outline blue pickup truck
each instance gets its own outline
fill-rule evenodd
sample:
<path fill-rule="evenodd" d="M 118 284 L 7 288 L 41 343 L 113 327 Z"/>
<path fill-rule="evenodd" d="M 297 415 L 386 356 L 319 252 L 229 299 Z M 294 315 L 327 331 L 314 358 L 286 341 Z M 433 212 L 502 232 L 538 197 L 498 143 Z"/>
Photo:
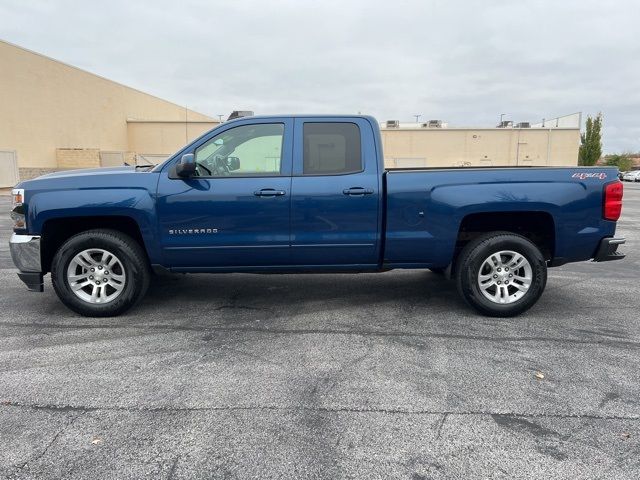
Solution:
<path fill-rule="evenodd" d="M 397 268 L 429 269 L 455 281 L 463 299 L 482 314 L 505 317 L 516 315 L 530 308 L 542 294 L 547 281 L 547 268 L 571 262 L 616 260 L 625 257 L 616 250 L 625 240 L 614 236 L 621 210 L 623 189 L 615 168 L 485 168 L 385 169 L 379 128 L 375 119 L 365 116 L 269 116 L 243 118 L 225 122 L 182 149 L 162 164 L 147 170 L 125 167 L 58 172 L 20 183 L 13 192 L 14 231 L 9 247 L 20 278 L 31 291 L 43 291 L 43 276 L 50 271 L 56 295 L 72 310 L 84 316 L 110 316 L 124 313 L 143 297 L 153 274 L 219 272 L 379 272 Z"/>

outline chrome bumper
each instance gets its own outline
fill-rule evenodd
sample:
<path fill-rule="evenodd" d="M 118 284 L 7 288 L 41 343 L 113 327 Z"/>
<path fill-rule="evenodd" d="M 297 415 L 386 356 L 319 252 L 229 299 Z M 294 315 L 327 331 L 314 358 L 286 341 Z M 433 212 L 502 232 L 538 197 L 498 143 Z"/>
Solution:
<path fill-rule="evenodd" d="M 15 265 L 20 271 L 18 274 L 19 278 L 26 284 L 29 290 L 43 292 L 43 278 L 41 264 L 41 259 L 40 236 L 28 235 L 20 235 L 13 233 L 9 243 L 11 256 Z"/>
<path fill-rule="evenodd" d="M 23 272 L 41 272 L 41 263 L 40 236 L 26 235 L 19 235 L 14 233 L 11 237 L 10 242 L 10 250 L 13 261 L 16 267 Z"/>

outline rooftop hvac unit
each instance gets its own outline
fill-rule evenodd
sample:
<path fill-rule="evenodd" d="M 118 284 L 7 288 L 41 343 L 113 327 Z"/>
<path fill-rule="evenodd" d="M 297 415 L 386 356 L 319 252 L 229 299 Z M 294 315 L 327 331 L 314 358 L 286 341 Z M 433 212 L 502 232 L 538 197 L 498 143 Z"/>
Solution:
<path fill-rule="evenodd" d="M 229 116 L 227 120 L 227 121 L 232 120 L 237 118 L 253 116 L 255 112 L 251 111 L 233 111 Z"/>
<path fill-rule="evenodd" d="M 530 122 L 520 122 L 516 124 L 516 128 L 529 128 L 531 127 Z"/>
<path fill-rule="evenodd" d="M 386 128 L 399 128 L 399 126 L 400 122 L 397 120 L 387 120 L 386 123 Z"/>
<path fill-rule="evenodd" d="M 427 124 L 428 127 L 426 128 L 442 128 L 443 126 L 443 121 L 441 120 L 429 120 Z"/>
<path fill-rule="evenodd" d="M 497 126 L 497 128 L 513 128 L 513 121 L 501 121 Z"/>

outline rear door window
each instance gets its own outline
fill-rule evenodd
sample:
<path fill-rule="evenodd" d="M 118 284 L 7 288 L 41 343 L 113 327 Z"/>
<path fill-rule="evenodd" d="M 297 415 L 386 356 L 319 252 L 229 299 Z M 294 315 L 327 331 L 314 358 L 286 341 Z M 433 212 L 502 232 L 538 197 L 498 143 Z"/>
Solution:
<path fill-rule="evenodd" d="M 345 122 L 305 122 L 303 130 L 304 147 L 303 160 L 303 175 L 340 175 L 361 172 L 362 168 L 361 142 L 360 129 L 356 124 Z"/>

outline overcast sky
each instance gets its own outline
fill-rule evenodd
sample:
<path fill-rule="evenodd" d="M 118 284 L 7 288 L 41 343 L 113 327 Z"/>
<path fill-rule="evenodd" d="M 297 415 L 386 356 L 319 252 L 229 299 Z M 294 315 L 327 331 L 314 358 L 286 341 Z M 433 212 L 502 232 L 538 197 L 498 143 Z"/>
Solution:
<path fill-rule="evenodd" d="M 452 126 L 494 126 L 502 112 L 515 121 L 532 121 L 580 111 L 586 115 L 604 112 L 604 151 L 640 151 L 640 4 L 639 0 L 467 1 L 290 0 L 164 1 L 105 0 L 100 2 L 60 0 L 0 0 L 0 38 L 213 116 L 237 109 L 253 110 L 258 114 L 283 113 L 368 113 L 381 120 L 413 121 L 413 114 L 423 114 L 422 119 L 444 119 Z"/>

